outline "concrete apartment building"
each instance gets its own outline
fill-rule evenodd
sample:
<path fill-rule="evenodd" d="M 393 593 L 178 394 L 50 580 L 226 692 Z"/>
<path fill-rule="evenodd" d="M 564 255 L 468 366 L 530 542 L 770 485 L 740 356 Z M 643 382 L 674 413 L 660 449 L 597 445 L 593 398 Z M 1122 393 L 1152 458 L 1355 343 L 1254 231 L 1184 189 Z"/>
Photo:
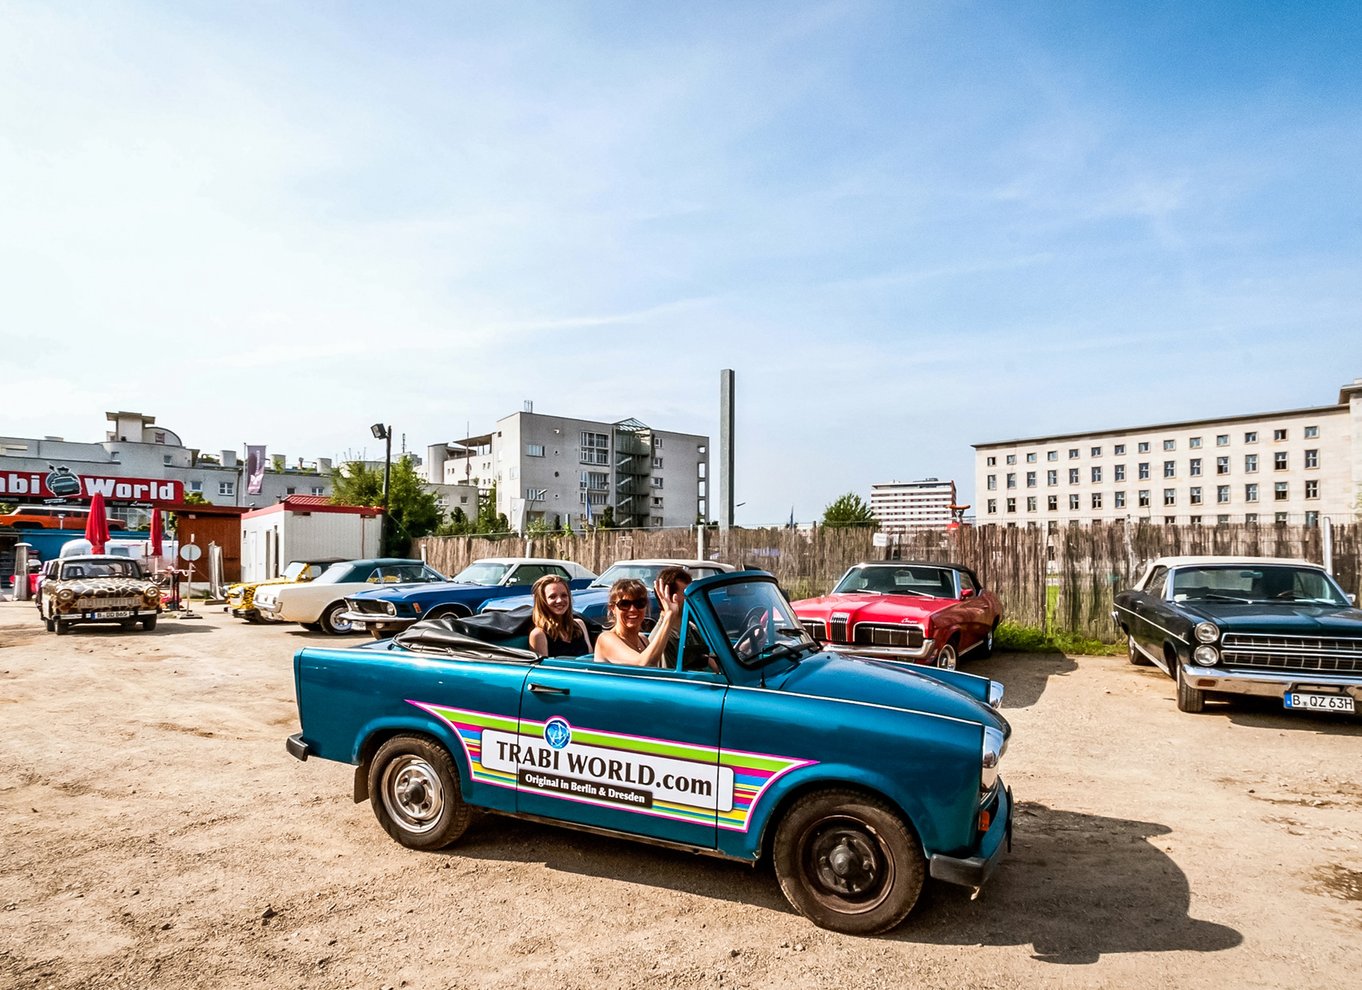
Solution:
<path fill-rule="evenodd" d="M 1322 517 L 1339 522 L 1355 521 L 1362 484 L 1362 378 L 1342 387 L 1335 405 L 1130 428 L 1027 438 L 975 445 L 976 516 L 978 524 L 1037 525 L 1143 520 L 1167 524 L 1272 523 L 1317 524 Z"/>
<path fill-rule="evenodd" d="M 879 522 L 880 530 L 887 533 L 902 532 L 922 528 L 945 528 L 952 520 L 951 506 L 956 505 L 956 487 L 953 481 L 941 481 L 935 477 L 917 481 L 880 483 L 871 485 L 870 509 Z"/>
<path fill-rule="evenodd" d="M 589 514 L 597 520 L 608 505 L 618 525 L 654 528 L 691 526 L 707 513 L 708 437 L 654 429 L 632 418 L 612 423 L 536 414 L 528 402 L 525 410 L 497 420 L 495 431 L 427 448 L 428 481 L 485 490 L 496 484 L 498 508 L 513 524 L 543 521 L 556 528 L 566 520 L 579 529 Z"/>

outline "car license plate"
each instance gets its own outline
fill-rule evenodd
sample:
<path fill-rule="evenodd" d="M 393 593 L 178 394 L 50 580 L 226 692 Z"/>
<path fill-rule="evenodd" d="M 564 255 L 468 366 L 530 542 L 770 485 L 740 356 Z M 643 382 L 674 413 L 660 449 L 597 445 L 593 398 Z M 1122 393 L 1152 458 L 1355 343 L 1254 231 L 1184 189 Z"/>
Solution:
<path fill-rule="evenodd" d="M 101 619 L 124 618 L 131 617 L 134 613 L 130 610 L 110 610 L 108 611 L 94 612 L 91 617 L 94 619 Z"/>
<path fill-rule="evenodd" d="M 1286 708 L 1355 713 L 1356 709 L 1354 699 L 1349 695 L 1294 692 L 1288 692 L 1284 698 Z"/>

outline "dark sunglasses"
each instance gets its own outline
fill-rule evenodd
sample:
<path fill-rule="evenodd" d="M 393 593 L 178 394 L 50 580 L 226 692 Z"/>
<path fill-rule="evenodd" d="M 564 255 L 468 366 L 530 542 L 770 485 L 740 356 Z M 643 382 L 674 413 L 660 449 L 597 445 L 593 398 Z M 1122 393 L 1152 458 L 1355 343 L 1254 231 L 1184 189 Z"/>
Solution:
<path fill-rule="evenodd" d="M 645 597 L 641 599 L 622 599 L 618 600 L 614 603 L 614 607 L 618 609 L 623 609 L 630 608 L 642 610 L 647 609 L 649 603 Z"/>

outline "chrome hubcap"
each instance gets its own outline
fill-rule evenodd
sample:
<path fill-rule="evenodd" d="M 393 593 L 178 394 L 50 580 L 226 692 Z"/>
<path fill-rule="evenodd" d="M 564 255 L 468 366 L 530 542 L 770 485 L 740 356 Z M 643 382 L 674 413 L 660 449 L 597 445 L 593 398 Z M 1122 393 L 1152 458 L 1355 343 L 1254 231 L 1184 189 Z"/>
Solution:
<path fill-rule="evenodd" d="M 428 831 L 435 827 L 444 809 L 445 799 L 441 782 L 433 767 L 418 757 L 407 755 L 391 760 L 383 772 L 382 793 L 385 809 L 407 830 L 419 833 Z"/>

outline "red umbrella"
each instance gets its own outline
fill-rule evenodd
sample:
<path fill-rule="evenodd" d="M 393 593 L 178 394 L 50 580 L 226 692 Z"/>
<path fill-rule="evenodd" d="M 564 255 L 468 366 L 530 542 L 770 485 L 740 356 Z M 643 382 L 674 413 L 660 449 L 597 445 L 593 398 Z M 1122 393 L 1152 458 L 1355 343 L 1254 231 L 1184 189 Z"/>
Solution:
<path fill-rule="evenodd" d="M 109 532 L 105 510 L 105 502 L 102 494 L 95 493 L 91 500 L 85 533 L 85 537 L 91 544 L 91 552 L 95 554 L 102 554 L 109 537 Z"/>
<path fill-rule="evenodd" d="M 163 535 L 160 509 L 153 508 L 151 514 L 149 542 L 150 546 L 151 556 L 159 561 L 163 554 Z"/>

